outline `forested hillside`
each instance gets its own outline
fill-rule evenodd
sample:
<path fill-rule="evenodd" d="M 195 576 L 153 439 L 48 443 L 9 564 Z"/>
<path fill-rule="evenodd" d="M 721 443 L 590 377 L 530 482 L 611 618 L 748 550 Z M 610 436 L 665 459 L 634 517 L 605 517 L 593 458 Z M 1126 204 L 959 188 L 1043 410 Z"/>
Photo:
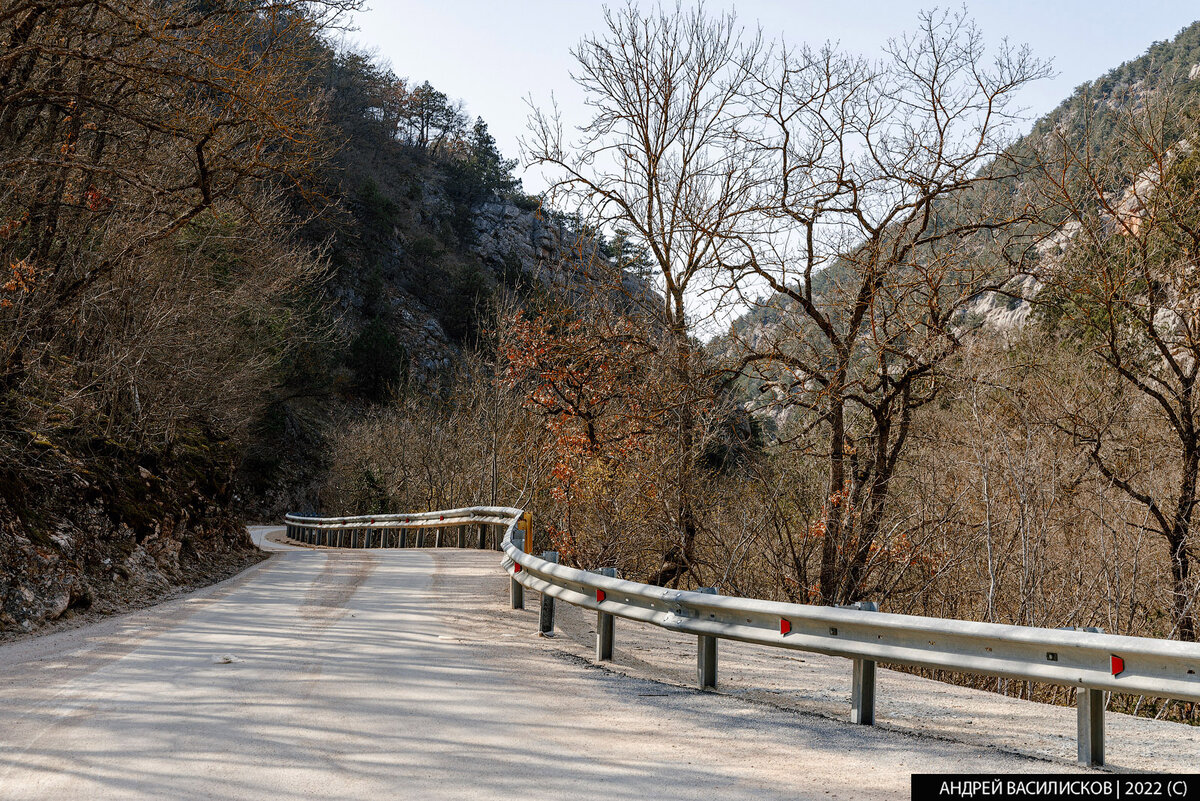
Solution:
<path fill-rule="evenodd" d="M 13 4 L 0 5 L 0 141 L 5 167 L 0 200 L 0 238 L 6 274 L 0 288 L 0 628 L 20 631 L 74 609 L 114 610 L 226 574 L 255 558 L 241 524 L 315 501 L 312 488 L 325 472 L 325 432 L 345 415 L 435 384 L 478 340 L 479 319 L 498 288 L 550 283 L 537 264 L 561 262 L 574 237 L 567 219 L 537 215 L 538 201 L 524 196 L 483 123 L 426 83 L 407 82 L 358 54 L 335 51 L 325 37 L 352 2 L 265 2 L 204 10 L 170 2 Z"/>
<path fill-rule="evenodd" d="M 465 358 L 484 346 L 483 325 L 501 297 L 528 297 L 590 283 L 581 256 L 616 252 L 590 235 L 576 217 L 542 208 L 539 199 L 525 195 L 482 120 L 426 82 L 406 78 L 368 57 L 330 44 L 356 0 L 302 4 L 273 0 L 226 8 L 142 0 L 113 6 L 83 0 L 67 3 L 16 2 L 0 5 L 4 53 L 0 66 L 0 143 L 6 167 L 0 206 L 0 240 L 6 265 L 0 307 L 5 346 L 0 392 L 0 629 L 22 631 L 70 610 L 111 610 L 225 574 L 256 558 L 241 526 L 246 519 L 273 521 L 288 510 L 316 508 L 329 470 L 329 434 L 389 403 L 436 396 Z M 623 292 L 646 293 L 646 285 L 626 274 Z"/>

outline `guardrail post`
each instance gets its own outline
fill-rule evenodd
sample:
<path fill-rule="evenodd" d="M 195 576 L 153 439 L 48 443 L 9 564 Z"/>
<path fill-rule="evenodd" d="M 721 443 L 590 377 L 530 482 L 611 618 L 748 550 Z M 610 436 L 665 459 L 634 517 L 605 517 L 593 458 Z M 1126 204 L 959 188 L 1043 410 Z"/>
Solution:
<path fill-rule="evenodd" d="M 519 583 L 515 577 L 510 577 L 510 596 L 511 608 L 515 610 L 520 609 L 524 609 L 524 587 Z"/>
<path fill-rule="evenodd" d="M 554 625 L 554 597 L 542 591 L 540 600 L 539 629 L 539 635 L 553 635 Z M 542 554 L 543 559 L 552 563 L 558 563 L 559 557 L 558 553 L 553 551 L 547 551 Z"/>
<path fill-rule="evenodd" d="M 613 615 L 598 610 L 596 631 L 597 635 L 597 642 L 596 657 L 597 661 L 611 661 L 613 657 L 614 633 L 614 619 Z M 601 568 L 597 571 L 601 576 L 616 577 L 616 568 L 609 567 Z"/>
<path fill-rule="evenodd" d="M 876 663 L 872 660 L 855 658 L 853 662 L 852 694 L 851 703 L 851 722 L 855 724 L 868 725 L 875 725 L 875 711 Z"/>
<path fill-rule="evenodd" d="M 441 548 L 442 534 L 443 529 L 439 527 L 440 528 L 435 529 L 434 542 L 434 548 Z"/>
<path fill-rule="evenodd" d="M 718 660 L 717 637 L 699 635 L 697 646 L 697 671 L 698 683 L 701 690 L 712 688 L 716 689 Z M 697 588 L 697 592 L 709 594 L 716 594 L 716 589 L 712 587 Z"/>
<path fill-rule="evenodd" d="M 415 544 L 417 548 L 424 548 L 425 546 L 426 528 L 419 528 L 417 531 Z"/>
<path fill-rule="evenodd" d="M 513 609 L 524 609 L 524 587 L 516 580 L 515 575 L 510 578 L 510 593 L 511 605 Z M 524 550 L 519 545 L 517 550 Z"/>
<path fill-rule="evenodd" d="M 853 662 L 851 709 L 850 719 L 853 724 L 874 725 L 875 721 L 876 677 L 876 664 L 874 660 L 855 658 Z M 864 611 L 877 612 L 879 607 L 872 601 L 861 601 L 848 605 L 848 608 Z"/>
<path fill-rule="evenodd" d="M 1085 766 L 1102 766 L 1105 762 L 1104 712 L 1104 692 L 1100 690 L 1080 687 L 1077 692 L 1078 763 Z"/>
<path fill-rule="evenodd" d="M 465 526 L 458 526 L 456 529 L 456 547 L 461 549 L 464 545 L 464 536 Z"/>
<path fill-rule="evenodd" d="M 484 549 L 486 545 L 487 529 L 487 524 L 480 523 L 478 526 L 478 538 L 477 549 Z"/>

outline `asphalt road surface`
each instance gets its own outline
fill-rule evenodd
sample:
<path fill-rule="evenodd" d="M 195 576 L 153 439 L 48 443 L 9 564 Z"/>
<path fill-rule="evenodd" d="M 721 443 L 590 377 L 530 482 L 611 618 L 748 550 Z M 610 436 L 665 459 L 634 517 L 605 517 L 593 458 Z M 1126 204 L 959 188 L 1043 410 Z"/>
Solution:
<path fill-rule="evenodd" d="M 799 658 L 771 661 L 769 652 L 722 651 L 722 681 L 730 677 L 726 693 L 701 693 L 688 686 L 688 645 L 618 620 L 617 668 L 599 669 L 589 661 L 589 617 L 560 607 L 561 634 L 555 640 L 536 637 L 537 599 L 531 592 L 526 612 L 510 611 L 498 553 L 467 550 L 340 551 L 293 549 L 266 541 L 273 558 L 222 584 L 169 603 L 90 626 L 0 647 L 0 799 L 577 799 L 684 799 L 907 798 L 910 772 L 1073 771 L 1073 709 L 1053 710 L 1059 750 L 1048 753 L 971 736 L 956 741 L 918 724 L 871 728 L 848 725 L 841 705 L 826 715 L 817 697 L 811 709 L 750 692 L 745 681 L 774 686 L 826 664 Z M 1147 734 L 1160 745 L 1200 754 L 1192 729 L 1174 726 Z M 934 710 L 946 686 L 904 677 L 928 697 Z M 679 661 L 678 672 L 655 676 L 655 659 Z M 753 660 L 771 675 L 737 672 Z M 849 665 L 833 660 L 840 670 L 848 694 Z"/>

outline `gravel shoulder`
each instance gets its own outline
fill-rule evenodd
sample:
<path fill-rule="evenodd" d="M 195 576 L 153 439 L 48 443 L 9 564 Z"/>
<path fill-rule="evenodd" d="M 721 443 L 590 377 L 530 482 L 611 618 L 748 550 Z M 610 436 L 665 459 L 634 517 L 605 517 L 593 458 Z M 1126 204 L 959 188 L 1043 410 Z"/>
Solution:
<path fill-rule="evenodd" d="M 1076 752 L 1076 710 L 1072 707 L 1050 706 L 922 678 L 906 673 L 882 669 L 877 674 L 877 728 L 952 743 L 967 744 L 1055 764 L 1074 763 Z M 800 653 L 722 640 L 719 644 L 719 675 L 717 692 L 730 698 L 849 723 L 852 661 L 822 654 Z M 1195 772 L 1200 766 L 1200 728 L 1110 712 L 1106 716 L 1107 770 L 1119 772 Z M 605 670 L 685 687 L 695 686 L 696 639 L 658 628 L 617 620 L 613 663 L 600 663 Z M 595 614 L 560 602 L 556 607 L 557 636 L 552 647 L 594 663 Z M 539 599 L 535 593 L 527 593 L 527 611 L 509 613 L 530 616 L 526 625 L 536 629 Z"/>

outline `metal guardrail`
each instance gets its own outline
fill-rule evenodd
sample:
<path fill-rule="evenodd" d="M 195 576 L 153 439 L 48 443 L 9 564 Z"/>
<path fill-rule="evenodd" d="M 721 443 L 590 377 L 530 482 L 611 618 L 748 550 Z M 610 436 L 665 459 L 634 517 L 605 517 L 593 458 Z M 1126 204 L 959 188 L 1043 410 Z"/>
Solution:
<path fill-rule="evenodd" d="M 702 689 L 717 685 L 717 641 L 723 639 L 844 657 L 853 660 L 851 722 L 870 725 L 875 721 L 875 670 L 878 662 L 1018 679 L 1077 688 L 1078 761 L 1084 765 L 1103 765 L 1105 691 L 1200 701 L 1200 644 L 1063 629 L 1038 628 L 877 612 L 869 603 L 858 608 L 835 608 L 716 595 L 715 590 L 681 591 L 619 579 L 611 568 L 593 572 L 561 565 L 552 551 L 540 557 L 525 552 L 526 532 L 531 528 L 528 515 L 518 508 L 474 507 L 428 513 L 334 518 L 285 516 L 290 537 L 306 543 L 339 546 L 344 532 L 366 531 L 359 546 L 357 537 L 346 538 L 352 547 L 369 547 L 379 531 L 379 547 L 387 547 L 387 531 L 401 532 L 394 541 L 403 548 L 407 531 L 479 525 L 478 547 L 485 547 L 488 526 L 503 526 L 503 567 L 510 575 L 512 608 L 523 608 L 525 588 L 541 593 L 543 599 L 539 627 L 544 633 L 553 630 L 553 600 L 558 599 L 597 612 L 597 660 L 612 659 L 615 617 L 638 621 L 697 637 L 697 682 Z M 464 545 L 460 527 L 458 545 Z"/>

